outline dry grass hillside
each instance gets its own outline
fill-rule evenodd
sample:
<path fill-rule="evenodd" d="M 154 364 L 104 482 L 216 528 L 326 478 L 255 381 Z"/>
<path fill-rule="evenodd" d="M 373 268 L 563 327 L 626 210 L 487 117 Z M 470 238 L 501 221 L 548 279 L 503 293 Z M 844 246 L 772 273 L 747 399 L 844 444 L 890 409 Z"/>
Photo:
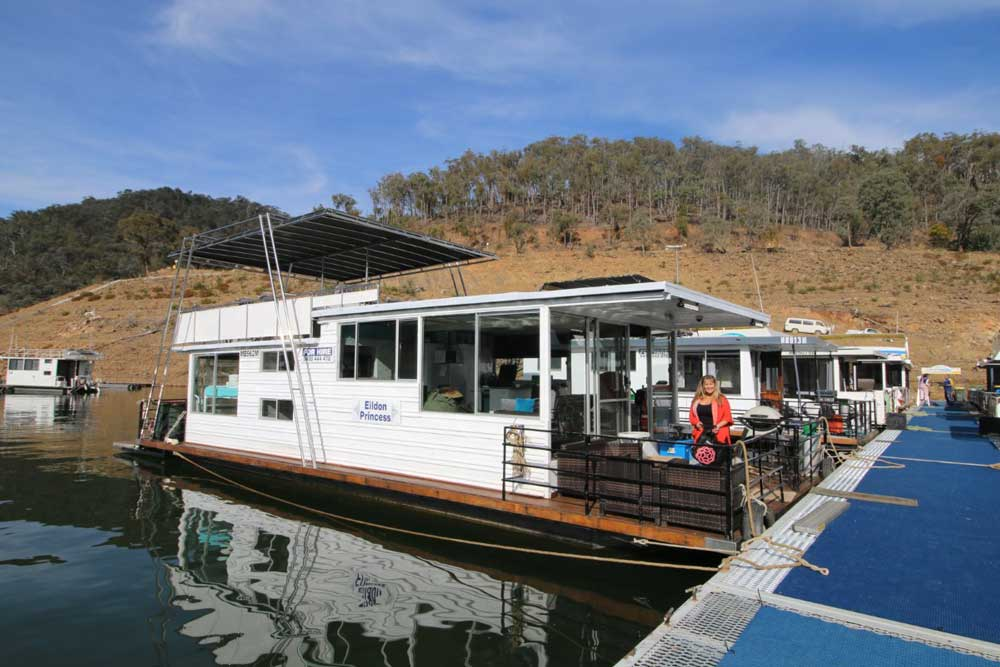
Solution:
<path fill-rule="evenodd" d="M 965 384 L 983 382 L 973 365 L 990 351 L 990 340 L 1000 327 L 1000 254 L 954 252 L 923 248 L 839 247 L 833 237 L 803 233 L 783 237 L 778 248 L 753 252 L 764 307 L 777 329 L 789 315 L 813 316 L 835 323 L 837 331 L 868 327 L 908 334 L 915 366 L 943 363 L 963 367 Z M 0 340 L 5 348 L 13 335 L 19 347 L 91 347 L 105 354 L 96 371 L 99 378 L 118 381 L 148 381 L 154 362 L 172 274 L 167 270 L 148 277 L 97 285 L 0 317 Z M 502 259 L 464 270 L 465 282 L 471 294 L 536 289 L 542 282 L 580 277 L 637 273 L 659 280 L 674 280 L 673 251 L 642 252 L 622 248 L 608 249 L 596 229 L 581 231 L 581 243 L 572 249 L 531 243 L 519 254 L 494 231 L 489 247 Z M 758 306 L 749 252 L 704 253 L 694 241 L 681 252 L 681 283 L 752 308 Z M 213 305 L 267 292 L 267 280 L 254 273 L 230 271 L 197 271 L 189 278 L 188 304 Z M 448 272 L 387 281 L 385 294 L 392 298 L 428 298 L 454 294 Z M 316 286 L 294 280 L 292 291 L 310 291 Z M 183 366 L 175 363 L 172 381 L 183 382 Z"/>

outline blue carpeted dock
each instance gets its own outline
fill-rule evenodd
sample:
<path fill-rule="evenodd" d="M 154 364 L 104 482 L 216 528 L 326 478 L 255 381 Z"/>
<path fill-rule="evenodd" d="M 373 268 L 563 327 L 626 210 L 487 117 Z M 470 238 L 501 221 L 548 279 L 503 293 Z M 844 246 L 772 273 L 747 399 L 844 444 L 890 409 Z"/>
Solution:
<path fill-rule="evenodd" d="M 846 501 L 813 492 L 771 530 L 772 539 L 802 547 L 808 561 L 831 570 L 828 577 L 802 567 L 769 571 L 734 567 L 708 581 L 699 597 L 678 610 L 678 618 L 656 630 L 623 665 L 701 664 L 734 667 L 789 665 L 975 665 L 1000 663 L 1000 538 L 997 515 L 1000 510 L 1000 471 L 984 466 L 1000 463 L 1000 453 L 989 440 L 977 435 L 976 417 L 966 411 L 938 406 L 913 414 L 906 431 L 886 432 L 861 452 L 869 461 L 849 461 L 820 486 L 837 492 L 872 494 L 916 500 L 917 506 L 848 498 L 849 508 L 816 536 L 807 537 L 793 528 L 795 522 L 822 503 Z M 689 644 L 690 659 L 674 660 L 664 648 L 681 640 Z M 760 563 L 780 562 L 781 558 L 765 546 L 751 551 Z M 980 465 L 972 466 L 899 459 L 920 459 Z"/>

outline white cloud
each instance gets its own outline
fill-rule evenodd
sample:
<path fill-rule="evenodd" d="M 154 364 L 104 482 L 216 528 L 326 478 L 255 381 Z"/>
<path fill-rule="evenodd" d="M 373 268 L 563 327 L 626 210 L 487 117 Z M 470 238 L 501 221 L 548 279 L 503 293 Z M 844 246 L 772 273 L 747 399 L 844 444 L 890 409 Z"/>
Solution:
<path fill-rule="evenodd" d="M 801 106 L 782 109 L 770 110 L 736 111 L 729 113 L 723 121 L 709 133 L 712 137 L 725 142 L 739 141 L 746 145 L 756 145 L 766 149 L 780 149 L 789 147 L 797 139 L 803 139 L 809 144 L 820 143 L 829 147 L 846 148 L 856 144 L 875 149 L 887 147 L 892 148 L 901 147 L 907 135 L 898 129 L 882 121 L 873 119 L 851 120 L 831 108 L 814 106 Z"/>
<path fill-rule="evenodd" d="M 572 44 L 559 29 L 551 29 L 531 11 L 496 13 L 488 16 L 442 0 L 374 2 L 366 0 L 345 0 L 336 4 L 267 0 L 219 0 L 213 3 L 196 0 L 176 0 L 157 15 L 155 37 L 159 43 L 234 60 L 283 59 L 307 53 L 311 58 L 364 59 L 447 71 L 470 79 L 527 69 L 538 69 L 574 51 Z"/>

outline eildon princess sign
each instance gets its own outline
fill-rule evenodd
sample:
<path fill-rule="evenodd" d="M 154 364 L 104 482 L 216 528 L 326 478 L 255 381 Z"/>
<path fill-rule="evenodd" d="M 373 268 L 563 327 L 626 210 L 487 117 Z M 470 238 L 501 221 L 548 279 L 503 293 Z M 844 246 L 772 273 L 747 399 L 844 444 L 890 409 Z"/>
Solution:
<path fill-rule="evenodd" d="M 354 421 L 373 424 L 386 425 L 399 424 L 401 420 L 401 414 L 398 401 L 372 398 L 360 398 L 355 403 L 353 414 Z"/>

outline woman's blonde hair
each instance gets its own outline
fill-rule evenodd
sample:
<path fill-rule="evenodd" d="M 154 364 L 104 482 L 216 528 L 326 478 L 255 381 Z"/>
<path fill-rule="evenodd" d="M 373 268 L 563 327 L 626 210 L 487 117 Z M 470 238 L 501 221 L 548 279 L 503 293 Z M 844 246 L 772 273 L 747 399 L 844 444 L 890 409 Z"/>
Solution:
<path fill-rule="evenodd" d="M 707 395 L 704 388 L 704 384 L 705 380 L 712 380 L 715 384 L 715 391 L 711 397 L 713 402 L 718 402 L 722 395 L 720 386 L 717 378 L 713 375 L 704 375 L 699 381 L 696 388 L 695 397 L 696 401 Z"/>

